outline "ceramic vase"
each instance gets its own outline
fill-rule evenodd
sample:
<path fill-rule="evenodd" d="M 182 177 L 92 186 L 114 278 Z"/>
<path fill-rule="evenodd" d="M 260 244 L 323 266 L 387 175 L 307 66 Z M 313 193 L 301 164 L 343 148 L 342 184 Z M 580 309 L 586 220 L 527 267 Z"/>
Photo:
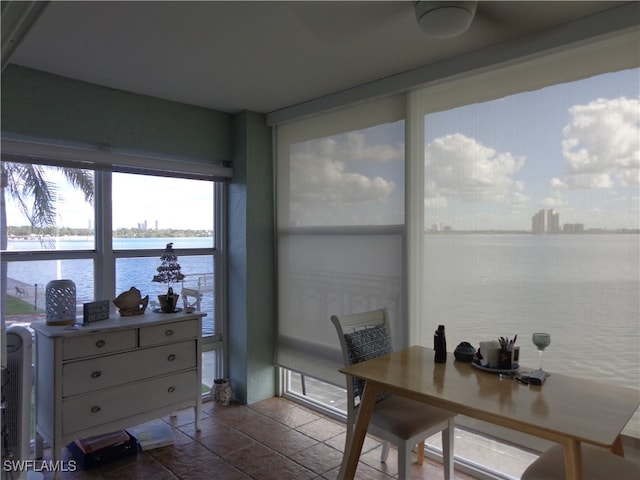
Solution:
<path fill-rule="evenodd" d="M 211 394 L 212 399 L 214 403 L 218 405 L 225 406 L 229 404 L 231 400 L 232 396 L 232 390 L 228 379 L 215 379 L 212 387 Z"/>

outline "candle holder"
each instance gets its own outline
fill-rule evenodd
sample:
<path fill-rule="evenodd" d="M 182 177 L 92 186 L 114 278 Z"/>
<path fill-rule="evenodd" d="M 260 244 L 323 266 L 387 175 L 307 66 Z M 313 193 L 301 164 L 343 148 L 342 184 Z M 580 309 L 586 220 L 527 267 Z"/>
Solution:
<path fill-rule="evenodd" d="M 75 323 L 76 319 L 76 285 L 72 280 L 66 279 L 61 280 L 52 280 L 46 286 L 45 294 L 46 312 L 46 324 L 55 326 L 60 325 L 69 325 Z"/>

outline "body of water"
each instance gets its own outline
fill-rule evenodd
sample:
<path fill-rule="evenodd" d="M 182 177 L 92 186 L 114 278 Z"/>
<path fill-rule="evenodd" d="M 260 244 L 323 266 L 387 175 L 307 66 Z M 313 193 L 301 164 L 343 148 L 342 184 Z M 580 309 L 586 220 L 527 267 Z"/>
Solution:
<path fill-rule="evenodd" d="M 543 354 L 544 370 L 591 378 L 600 382 L 640 388 L 640 244 L 638 235 L 603 235 L 444 234 L 425 236 L 423 318 L 427 328 L 425 338 L 412 342 L 431 345 L 431 332 L 440 324 L 445 325 L 449 352 L 464 340 L 477 347 L 479 342 L 517 334 L 522 366 L 534 368 L 539 364 L 538 352 L 531 342 L 532 332 L 541 331 L 551 333 L 551 344 Z M 44 287 L 48 281 L 57 278 L 71 278 L 77 284 L 78 304 L 93 300 L 93 268 L 91 260 L 66 260 L 60 261 L 9 263 L 9 276 L 31 285 L 40 284 L 41 302 L 44 307 Z M 159 257 L 120 259 L 116 262 L 117 294 L 135 286 L 154 300 L 157 294 L 166 293 L 166 285 L 150 281 L 160 263 Z M 168 241 L 175 241 L 174 248 L 211 247 L 211 239 L 181 239 L 114 239 L 116 249 L 163 248 Z M 179 256 L 183 274 L 191 275 L 214 271 L 212 256 Z M 209 330 L 213 331 L 213 294 L 204 295 L 202 308 L 208 315 L 204 320 Z M 60 240 L 61 249 L 92 248 L 92 240 Z M 9 250 L 40 249 L 36 241 L 9 241 Z M 636 417 L 633 427 L 640 437 L 640 423 Z"/>
<path fill-rule="evenodd" d="M 451 352 L 459 342 L 466 341 L 477 347 L 481 341 L 519 334 L 517 343 L 521 348 L 521 365 L 535 368 L 539 366 L 539 355 L 531 340 L 532 332 L 548 332 L 551 336 L 551 344 L 543 353 L 542 361 L 544 370 L 591 378 L 600 382 L 640 388 L 640 244 L 638 235 L 525 235 L 425 235 L 424 319 L 434 328 L 440 323 L 446 326 L 448 348 Z M 632 428 L 640 435 L 638 418 Z"/>
<path fill-rule="evenodd" d="M 38 286 L 40 308 L 44 309 L 46 283 L 54 279 L 72 279 L 76 285 L 78 306 L 81 315 L 82 303 L 94 301 L 94 286 L 93 261 L 88 259 L 76 260 L 11 262 L 8 266 L 8 277 L 26 283 L 34 289 Z M 151 282 L 161 261 L 159 257 L 122 258 L 116 260 L 116 295 L 128 290 L 133 286 L 139 289 L 143 297 L 148 294 L 150 298 L 149 308 L 158 308 L 157 295 L 167 293 L 167 284 Z M 175 239 L 155 238 L 125 239 L 115 238 L 114 243 L 114 250 L 164 248 L 166 243 L 174 242 L 174 248 L 211 248 L 212 238 L 183 238 Z M 212 273 L 214 269 L 213 256 L 194 256 L 182 255 L 177 258 L 182 273 L 186 275 L 185 286 L 189 286 L 200 274 Z M 205 334 L 214 332 L 214 302 L 213 293 L 204 293 L 200 309 L 208 315 L 203 320 L 203 329 Z M 93 249 L 93 239 L 74 238 L 58 240 L 56 248 L 63 250 L 74 250 Z M 9 240 L 8 250 L 13 251 L 43 250 L 38 240 Z M 180 293 L 182 283 L 173 286 L 176 293 Z M 182 306 L 181 298 L 178 306 Z"/>

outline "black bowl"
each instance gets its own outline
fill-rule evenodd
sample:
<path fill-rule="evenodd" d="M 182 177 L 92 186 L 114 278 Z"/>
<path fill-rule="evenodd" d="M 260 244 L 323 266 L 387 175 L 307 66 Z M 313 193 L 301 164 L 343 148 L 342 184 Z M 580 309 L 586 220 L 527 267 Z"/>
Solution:
<path fill-rule="evenodd" d="M 472 345 L 467 342 L 463 342 L 458 345 L 454 351 L 454 356 L 457 360 L 465 362 L 472 362 L 475 354 L 475 349 Z"/>

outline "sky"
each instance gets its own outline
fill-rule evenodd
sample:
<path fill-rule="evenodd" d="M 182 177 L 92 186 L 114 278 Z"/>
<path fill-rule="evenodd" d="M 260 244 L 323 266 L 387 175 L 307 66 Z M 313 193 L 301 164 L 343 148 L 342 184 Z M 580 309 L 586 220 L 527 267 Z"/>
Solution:
<path fill-rule="evenodd" d="M 157 221 L 158 228 L 193 229 L 213 230 L 213 183 L 205 181 L 180 179 L 118 173 L 114 173 L 112 177 L 113 199 L 112 203 L 113 217 L 113 228 L 135 228 L 146 221 L 147 229 L 155 229 Z M 57 207 L 58 225 L 75 228 L 93 228 L 95 224 L 93 206 L 87 203 L 79 191 L 69 186 L 63 176 L 57 172 L 51 170 L 47 175 L 48 180 L 59 186 L 59 195 Z M 18 210 L 12 201 L 8 199 L 7 212 L 8 225 L 29 225 L 28 221 Z"/>
<path fill-rule="evenodd" d="M 552 208 L 560 214 L 560 223 L 583 223 L 585 228 L 640 228 L 640 68 L 600 76 L 427 115 L 425 122 L 425 228 L 437 223 L 450 226 L 455 230 L 530 230 L 532 216 L 541 209 Z M 289 151 L 288 207 L 279 213 L 280 222 L 301 226 L 402 224 L 404 220 L 404 121 L 399 121 L 365 129 L 294 144 Z M 133 228 L 146 221 L 147 227 L 213 229 L 213 187 L 209 182 L 151 177 L 127 174 L 114 174 L 113 228 Z M 80 228 L 93 226 L 93 210 L 74 189 L 62 185 L 58 211 L 61 225 Z M 27 221 L 9 201 L 8 210 L 9 225 L 27 225 Z M 60 177 L 52 176 L 52 181 L 64 184 Z"/>
<path fill-rule="evenodd" d="M 426 218 L 450 225 L 455 229 L 529 229 L 531 216 L 543 208 L 552 208 L 560 214 L 560 223 L 583 223 L 586 228 L 640 228 L 640 70 L 636 69 L 596 77 L 511 96 L 502 99 L 429 115 L 426 121 Z"/>

